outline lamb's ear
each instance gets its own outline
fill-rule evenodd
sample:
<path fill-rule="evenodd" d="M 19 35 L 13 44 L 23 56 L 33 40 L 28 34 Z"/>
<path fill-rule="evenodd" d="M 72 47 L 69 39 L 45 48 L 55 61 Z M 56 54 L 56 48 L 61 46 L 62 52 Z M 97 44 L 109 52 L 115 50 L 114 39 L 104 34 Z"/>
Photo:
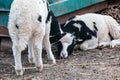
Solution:
<path fill-rule="evenodd" d="M 59 41 L 62 37 L 66 35 L 66 33 L 61 33 L 63 34 L 60 34 L 50 37 L 50 42 L 51 44 Z"/>

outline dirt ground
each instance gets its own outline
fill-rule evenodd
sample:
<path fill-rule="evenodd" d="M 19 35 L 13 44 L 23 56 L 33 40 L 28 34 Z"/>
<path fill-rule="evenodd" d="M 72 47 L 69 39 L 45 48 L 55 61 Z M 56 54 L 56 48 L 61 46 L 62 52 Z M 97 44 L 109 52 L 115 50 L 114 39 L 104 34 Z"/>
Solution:
<path fill-rule="evenodd" d="M 12 52 L 0 52 L 0 80 L 120 80 L 120 46 L 116 47 L 117 48 L 112 49 L 108 47 L 101 50 L 99 49 L 90 50 L 86 51 L 81 51 L 77 49 L 74 50 L 73 54 L 66 59 L 57 59 L 57 65 L 52 65 L 47 63 L 51 63 L 46 60 L 46 57 L 43 58 L 44 62 L 44 68 L 42 72 L 40 73 L 35 69 L 27 69 L 24 74 L 23 76 L 17 76 L 15 73 L 14 66 L 13 68 L 14 62 Z M 27 57 L 27 53 L 23 54 L 22 55 L 22 62 L 24 67 L 34 68 L 33 67 L 35 66 L 30 64 L 29 65 Z M 116 5 L 112 5 L 107 9 L 101 12 L 101 14 L 107 14 L 112 15 L 113 12 L 115 12 L 116 11 L 111 12 L 108 11 L 113 8 Z M 119 22 L 120 18 L 116 17 L 115 17 L 118 22 Z M 117 15 L 120 16 L 117 13 L 113 15 Z M 118 6 L 114 8 L 116 9 L 117 8 L 118 10 Z"/>
<path fill-rule="evenodd" d="M 10 64 L 14 64 L 14 62 L 12 54 L 3 52 L 1 52 L 0 59 L 0 80 L 120 80 L 120 53 L 119 49 L 120 47 L 117 47 L 113 49 L 107 48 L 105 48 L 101 50 L 97 49 L 87 51 L 83 51 L 75 50 L 71 56 L 67 59 L 57 59 L 57 65 L 49 65 L 51 64 L 46 65 L 41 73 L 37 72 L 37 70 L 35 69 L 26 70 L 24 76 L 16 76 L 13 66 Z M 26 67 L 34 66 L 29 64 L 28 65 L 27 55 L 28 54 L 23 54 L 22 56 L 23 62 L 23 66 L 28 66 Z M 44 63 L 48 63 L 47 62 L 44 58 Z"/>

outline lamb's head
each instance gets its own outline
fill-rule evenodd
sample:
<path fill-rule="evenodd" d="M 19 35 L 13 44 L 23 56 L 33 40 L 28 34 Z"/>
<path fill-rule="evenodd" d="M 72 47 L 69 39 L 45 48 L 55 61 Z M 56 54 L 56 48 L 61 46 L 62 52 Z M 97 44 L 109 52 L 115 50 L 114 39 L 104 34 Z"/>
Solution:
<path fill-rule="evenodd" d="M 75 45 L 74 44 L 74 36 L 72 34 L 68 33 L 66 33 L 65 36 L 62 37 L 58 43 L 58 51 L 59 55 L 57 55 L 63 58 L 67 58 L 69 54 L 70 55 L 71 54 Z"/>

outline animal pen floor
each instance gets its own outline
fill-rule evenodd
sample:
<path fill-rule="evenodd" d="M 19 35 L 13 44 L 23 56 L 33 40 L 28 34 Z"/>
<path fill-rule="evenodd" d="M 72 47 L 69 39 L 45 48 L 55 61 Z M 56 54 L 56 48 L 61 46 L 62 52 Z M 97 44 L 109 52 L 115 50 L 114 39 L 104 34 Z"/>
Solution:
<path fill-rule="evenodd" d="M 34 69 L 27 69 L 24 74 L 24 76 L 16 76 L 14 69 L 15 68 L 11 65 L 15 63 L 14 62 L 12 52 L 0 52 L 0 80 L 120 80 L 120 46 L 119 46 L 112 49 L 108 47 L 101 50 L 97 49 L 85 51 L 81 51 L 77 49 L 75 49 L 72 55 L 67 59 L 57 59 L 57 65 L 49 65 L 46 59 L 45 58 L 47 57 L 44 57 L 44 63 L 48 65 L 45 65 L 43 71 L 40 73 L 38 72 Z M 109 7 L 107 7 L 109 8 L 101 12 L 101 14 L 107 14 L 111 15 L 116 18 L 119 23 L 120 17 L 120 13 L 118 14 L 119 11 L 116 9 L 119 9 L 120 11 L 120 6 L 119 8 L 118 5 L 113 5 Z M 29 64 L 28 61 L 27 56 L 27 52 L 26 54 L 22 54 L 22 60 L 23 66 L 30 67 L 28 68 L 33 68 L 33 65 Z M 53 50 L 54 52 L 56 51 L 54 50 Z"/>

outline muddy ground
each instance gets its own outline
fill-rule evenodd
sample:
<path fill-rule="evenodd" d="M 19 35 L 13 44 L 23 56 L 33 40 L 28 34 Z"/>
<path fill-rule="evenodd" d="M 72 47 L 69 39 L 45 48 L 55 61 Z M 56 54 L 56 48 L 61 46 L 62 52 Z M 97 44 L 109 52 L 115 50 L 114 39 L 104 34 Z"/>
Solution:
<path fill-rule="evenodd" d="M 86 51 L 81 51 L 77 49 L 75 49 L 72 55 L 67 59 L 57 59 L 57 65 L 52 66 L 54 65 L 49 64 L 47 64 L 51 62 L 47 62 L 45 55 L 43 59 L 44 61 L 44 65 L 45 65 L 43 70 L 40 74 L 36 69 L 30 69 L 34 67 L 34 65 L 29 64 L 28 61 L 27 57 L 27 53 L 23 54 L 22 55 L 22 60 L 23 66 L 31 68 L 26 70 L 23 76 L 16 76 L 13 65 L 14 65 L 14 62 L 12 52 L 0 52 L 0 80 L 120 80 L 120 46 L 119 46 L 112 49 L 108 47 L 101 50 L 99 49 L 90 50 Z M 112 5 L 107 9 L 101 12 L 101 14 L 107 14 L 112 15 L 113 12 L 115 12 L 116 11 L 111 12 L 108 11 L 114 7 L 116 10 L 120 7 L 119 6 L 115 7 L 114 6 L 116 5 Z M 119 18 L 115 16 L 116 19 L 119 23 L 120 18 Z M 119 17 L 119 15 L 117 12 L 113 15 L 118 15 Z M 55 53 L 55 50 L 54 51 Z"/>

